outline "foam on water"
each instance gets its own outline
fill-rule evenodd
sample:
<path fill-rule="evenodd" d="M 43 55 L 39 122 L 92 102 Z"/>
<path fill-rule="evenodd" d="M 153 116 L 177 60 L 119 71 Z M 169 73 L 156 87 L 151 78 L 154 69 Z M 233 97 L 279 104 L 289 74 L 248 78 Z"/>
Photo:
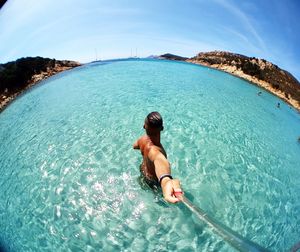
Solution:
<path fill-rule="evenodd" d="M 172 174 L 180 179 L 188 197 L 212 216 L 242 235 L 274 251 L 284 251 L 299 240 L 300 214 L 300 144 L 296 141 L 300 134 L 300 116 L 295 111 L 272 95 L 240 79 L 218 71 L 190 64 L 151 60 L 126 60 L 92 64 L 61 74 L 45 82 L 16 100 L 0 116 L 0 176 L 0 243 L 11 251 L 176 251 L 232 251 L 230 247 L 181 205 L 171 205 L 164 203 L 159 194 L 143 189 L 139 182 L 140 153 L 132 149 L 132 144 L 143 132 L 143 121 L 148 112 L 155 110 L 160 111 L 164 119 L 165 129 L 162 134 L 162 140 L 172 166 Z M 282 102 L 280 110 L 276 106 L 278 102 Z M 260 91 L 264 93 L 260 96 L 256 95 Z"/>

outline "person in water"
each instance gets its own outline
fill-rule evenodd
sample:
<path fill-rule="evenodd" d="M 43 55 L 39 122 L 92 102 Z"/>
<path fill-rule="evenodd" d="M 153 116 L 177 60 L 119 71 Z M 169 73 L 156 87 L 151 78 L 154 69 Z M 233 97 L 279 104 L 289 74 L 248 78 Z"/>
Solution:
<path fill-rule="evenodd" d="M 153 186 L 161 186 L 163 194 L 165 200 L 171 203 L 175 203 L 180 200 L 175 196 L 175 193 L 182 193 L 180 186 L 179 180 L 172 178 L 170 165 L 167 159 L 167 155 L 165 150 L 160 141 L 161 136 L 161 132 L 163 129 L 163 121 L 161 115 L 157 112 L 152 112 L 147 115 L 144 123 L 144 127 L 146 134 L 138 139 L 133 145 L 133 149 L 140 149 L 141 153 L 143 157 L 143 161 L 141 167 L 141 172 L 149 186 L 153 188 Z"/>

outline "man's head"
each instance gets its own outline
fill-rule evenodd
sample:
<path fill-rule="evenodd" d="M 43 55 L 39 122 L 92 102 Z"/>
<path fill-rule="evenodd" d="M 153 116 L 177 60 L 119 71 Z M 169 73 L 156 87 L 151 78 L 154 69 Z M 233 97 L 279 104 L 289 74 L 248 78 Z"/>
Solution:
<path fill-rule="evenodd" d="M 149 136 L 149 134 L 157 133 L 163 130 L 163 120 L 161 116 L 158 112 L 150 112 L 145 119 L 144 128 Z"/>

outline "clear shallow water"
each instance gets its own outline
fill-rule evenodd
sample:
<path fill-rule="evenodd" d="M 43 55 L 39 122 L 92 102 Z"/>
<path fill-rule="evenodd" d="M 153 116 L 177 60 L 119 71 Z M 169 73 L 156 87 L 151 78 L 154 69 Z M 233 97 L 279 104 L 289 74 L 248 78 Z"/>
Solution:
<path fill-rule="evenodd" d="M 219 221 L 246 237 L 273 251 L 285 251 L 298 241 L 300 236 L 300 144 L 296 141 L 300 134 L 300 115 L 275 97 L 242 80 L 221 72 L 195 65 L 165 61 L 148 60 L 109 61 L 104 64 L 92 64 L 58 75 L 35 88 L 18 99 L 0 114 L 0 230 L 0 242 L 10 251 L 175 251 L 233 251 L 231 247 L 225 243 L 206 226 L 181 205 L 171 205 L 164 203 L 160 196 L 142 188 L 138 181 L 141 158 L 140 153 L 132 149 L 132 144 L 143 132 L 143 121 L 148 112 L 156 110 L 161 112 L 165 123 L 162 140 L 171 163 L 173 176 L 180 178 L 188 198 Z M 276 108 L 277 101 L 281 103 L 281 109 Z M 264 92 L 260 97 L 256 94 L 260 91 Z"/>

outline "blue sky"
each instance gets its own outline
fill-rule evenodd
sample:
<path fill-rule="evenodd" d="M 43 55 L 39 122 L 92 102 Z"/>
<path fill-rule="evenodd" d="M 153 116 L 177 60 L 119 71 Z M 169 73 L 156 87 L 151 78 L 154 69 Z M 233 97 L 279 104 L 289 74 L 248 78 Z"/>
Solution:
<path fill-rule="evenodd" d="M 27 56 L 40 56 L 61 59 L 75 60 L 84 63 L 99 59 L 123 58 L 136 55 L 140 57 L 170 53 L 191 57 L 202 51 L 223 50 L 239 53 L 252 57 L 263 58 L 292 73 L 300 81 L 300 25 L 300 1 L 294 0 L 153 0 L 146 1 L 140 0 L 18 0 L 9 0 L 0 11 L 0 62 L 3 63 Z"/>

